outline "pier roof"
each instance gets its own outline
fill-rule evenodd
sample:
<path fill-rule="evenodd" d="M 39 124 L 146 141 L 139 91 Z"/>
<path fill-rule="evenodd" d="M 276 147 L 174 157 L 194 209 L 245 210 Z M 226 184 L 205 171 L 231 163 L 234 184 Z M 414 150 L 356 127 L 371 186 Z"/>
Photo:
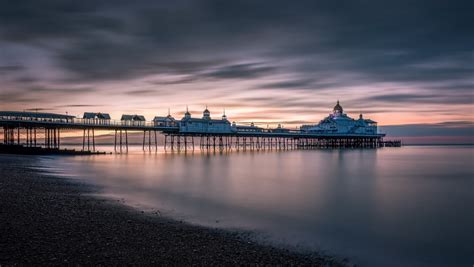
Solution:
<path fill-rule="evenodd" d="M 154 121 L 175 121 L 175 119 L 171 116 L 169 115 L 165 117 L 163 116 L 155 116 L 153 120 Z"/>
<path fill-rule="evenodd" d="M 0 117 L 25 117 L 32 118 L 53 119 L 70 119 L 75 118 L 75 116 L 59 114 L 52 113 L 36 112 L 28 112 L 8 111 L 0 111 Z"/>
<path fill-rule="evenodd" d="M 124 114 L 123 116 L 122 114 L 121 120 L 124 121 L 122 120 L 131 121 L 144 121 L 146 120 L 144 116 L 142 115 L 130 115 Z"/>
<path fill-rule="evenodd" d="M 107 113 L 105 113 L 85 112 L 83 116 L 84 119 L 101 119 L 110 120 L 111 118 L 109 114 Z"/>
<path fill-rule="evenodd" d="M 230 122 L 226 119 L 215 119 L 197 118 L 184 118 L 180 120 L 182 121 L 191 122 L 209 123 L 226 123 L 230 124 Z"/>

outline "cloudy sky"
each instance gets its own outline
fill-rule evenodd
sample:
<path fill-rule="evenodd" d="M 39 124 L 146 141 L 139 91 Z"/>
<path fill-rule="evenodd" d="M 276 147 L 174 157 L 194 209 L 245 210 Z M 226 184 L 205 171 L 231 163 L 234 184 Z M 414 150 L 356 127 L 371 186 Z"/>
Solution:
<path fill-rule="evenodd" d="M 338 98 L 350 117 L 361 113 L 379 122 L 390 135 L 442 142 L 472 142 L 474 133 L 474 36 L 473 1 L 404 0 L 396 1 L 369 0 L 359 1 L 278 1 L 215 1 L 67 0 L 5 0 L 0 2 L 0 110 L 25 110 L 34 109 L 78 115 L 85 111 L 109 112 L 115 119 L 124 113 L 143 114 L 149 119 L 156 115 L 165 115 L 169 107 L 175 117 L 181 117 L 187 104 L 193 115 L 200 116 L 206 104 L 214 116 L 220 116 L 224 107 L 230 120 L 271 126 L 281 123 L 288 127 L 316 122 L 328 114 Z"/>

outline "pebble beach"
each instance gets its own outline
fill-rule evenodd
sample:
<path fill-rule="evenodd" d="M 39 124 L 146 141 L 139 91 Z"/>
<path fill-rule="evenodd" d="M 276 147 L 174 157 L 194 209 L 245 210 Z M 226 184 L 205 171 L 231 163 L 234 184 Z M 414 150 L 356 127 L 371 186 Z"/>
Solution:
<path fill-rule="evenodd" d="M 321 266 L 345 266 L 346 262 L 314 253 L 306 254 L 272 246 L 259 244 L 236 232 L 214 229 L 193 225 L 133 209 L 113 200 L 97 197 L 97 193 L 101 189 L 68 178 L 54 177 L 33 168 L 36 156 L 24 156 L 0 155 L 0 222 L 0 265 L 67 265 L 71 264 L 88 265 L 208 265 L 276 265 Z"/>

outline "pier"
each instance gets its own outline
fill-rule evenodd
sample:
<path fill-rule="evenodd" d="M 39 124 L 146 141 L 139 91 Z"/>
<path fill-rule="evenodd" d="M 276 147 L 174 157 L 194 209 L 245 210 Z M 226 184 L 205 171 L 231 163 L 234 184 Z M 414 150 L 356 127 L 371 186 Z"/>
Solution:
<path fill-rule="evenodd" d="M 129 146 L 129 133 L 143 133 L 142 150 L 147 151 L 158 151 L 158 135 L 164 135 L 164 150 L 179 151 L 186 151 L 198 149 L 205 150 L 266 150 L 352 148 L 366 148 L 397 147 L 401 146 L 401 141 L 384 141 L 385 134 L 376 132 L 360 133 L 356 127 L 345 133 L 341 133 L 326 131 L 311 131 L 305 130 L 304 126 L 297 130 L 286 129 L 280 126 L 276 128 L 261 128 L 254 125 L 239 125 L 234 122 L 230 123 L 225 115 L 220 120 L 210 119 L 210 113 L 206 108 L 202 119 L 192 118 L 188 110 L 181 121 L 174 120 L 169 113 L 167 117 L 156 117 L 151 121 L 146 121 L 143 115 L 123 115 L 121 121 L 111 120 L 109 115 L 104 113 L 84 113 L 84 118 L 79 118 L 69 115 L 49 113 L 0 111 L 0 126 L 3 132 L 3 147 L 12 146 L 35 149 L 42 148 L 49 151 L 62 151 L 61 132 L 75 130 L 82 133 L 82 148 L 80 152 L 94 153 L 98 144 L 96 138 L 96 131 L 108 131 L 114 134 L 114 151 L 118 153 L 127 153 Z"/>

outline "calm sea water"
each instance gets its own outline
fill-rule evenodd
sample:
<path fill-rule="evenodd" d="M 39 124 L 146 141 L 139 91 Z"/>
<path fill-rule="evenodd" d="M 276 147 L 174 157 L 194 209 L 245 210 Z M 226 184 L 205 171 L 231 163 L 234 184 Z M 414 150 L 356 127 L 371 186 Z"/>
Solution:
<path fill-rule="evenodd" d="M 208 154 L 197 151 L 192 154 L 154 153 L 144 153 L 137 150 L 125 155 L 114 155 L 82 157 L 40 157 L 38 167 L 55 166 L 49 171 L 62 175 L 68 175 L 101 186 L 105 195 L 124 200 L 129 204 L 145 210 L 158 210 L 164 215 L 207 226 L 240 229 L 254 232 L 259 239 L 279 245 L 295 246 L 299 249 L 322 250 L 330 254 L 347 257 L 352 261 L 363 266 L 474 266 L 474 146 L 408 146 L 400 148 L 386 148 L 374 150 L 324 150 L 214 153 Z"/>

